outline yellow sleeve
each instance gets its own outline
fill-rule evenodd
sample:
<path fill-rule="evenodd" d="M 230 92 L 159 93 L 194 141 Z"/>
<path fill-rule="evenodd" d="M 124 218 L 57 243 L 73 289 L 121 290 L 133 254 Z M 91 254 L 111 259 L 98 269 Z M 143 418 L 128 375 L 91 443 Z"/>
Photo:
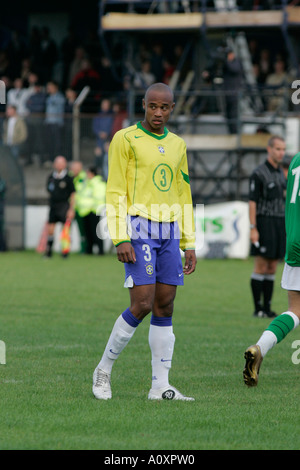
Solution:
<path fill-rule="evenodd" d="M 108 160 L 108 170 L 109 168 L 106 192 L 106 210 L 108 227 L 111 238 L 115 246 L 126 241 L 131 241 L 127 233 L 127 226 L 126 222 L 127 214 L 127 169 L 129 160 L 130 148 L 129 144 L 126 139 L 123 132 L 119 131 L 114 136 L 109 147 Z"/>
<path fill-rule="evenodd" d="M 181 164 L 179 166 L 177 174 L 177 182 L 179 194 L 180 204 L 182 208 L 182 213 L 181 217 L 178 221 L 181 234 L 180 245 L 181 250 L 195 249 L 195 231 L 194 212 L 191 192 L 188 168 L 187 155 L 185 146 L 184 150 L 184 154 L 181 160 Z"/>

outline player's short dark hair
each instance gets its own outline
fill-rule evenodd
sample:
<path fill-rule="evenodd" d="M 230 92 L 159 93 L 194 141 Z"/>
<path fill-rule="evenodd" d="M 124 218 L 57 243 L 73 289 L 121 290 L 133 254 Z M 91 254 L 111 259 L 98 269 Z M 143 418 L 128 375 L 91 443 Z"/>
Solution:
<path fill-rule="evenodd" d="M 283 142 L 285 142 L 285 140 L 282 136 L 278 135 L 273 135 L 269 138 L 268 142 L 268 146 L 273 148 L 275 140 L 279 140 Z"/>

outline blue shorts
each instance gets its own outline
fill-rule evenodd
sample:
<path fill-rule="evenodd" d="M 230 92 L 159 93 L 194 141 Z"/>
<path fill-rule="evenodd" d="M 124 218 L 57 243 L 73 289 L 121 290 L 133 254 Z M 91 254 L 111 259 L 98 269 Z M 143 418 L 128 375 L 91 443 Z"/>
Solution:
<path fill-rule="evenodd" d="M 136 263 L 125 263 L 125 287 L 133 287 L 133 285 L 143 285 L 154 284 L 157 282 L 172 285 L 184 285 L 184 279 L 183 268 L 179 244 L 180 238 L 178 226 L 177 222 L 155 222 L 139 217 L 131 217 L 130 223 L 132 231 L 130 233 L 131 239 L 131 243 L 135 251 L 136 259 Z"/>

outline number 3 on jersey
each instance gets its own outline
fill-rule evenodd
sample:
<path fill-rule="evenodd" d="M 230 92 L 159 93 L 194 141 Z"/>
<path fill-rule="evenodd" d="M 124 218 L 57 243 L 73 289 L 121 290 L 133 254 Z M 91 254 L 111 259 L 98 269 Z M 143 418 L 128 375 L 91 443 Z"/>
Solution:
<path fill-rule="evenodd" d="M 143 244 L 142 249 L 143 250 L 145 254 L 144 255 L 144 260 L 148 262 L 151 261 L 152 256 L 151 255 L 150 246 L 147 244 Z"/>
<path fill-rule="evenodd" d="M 159 191 L 165 192 L 169 191 L 170 188 L 172 183 L 173 177 L 173 172 L 170 166 L 166 164 L 159 164 L 155 169 L 153 173 L 153 181 L 155 186 L 156 186 Z"/>

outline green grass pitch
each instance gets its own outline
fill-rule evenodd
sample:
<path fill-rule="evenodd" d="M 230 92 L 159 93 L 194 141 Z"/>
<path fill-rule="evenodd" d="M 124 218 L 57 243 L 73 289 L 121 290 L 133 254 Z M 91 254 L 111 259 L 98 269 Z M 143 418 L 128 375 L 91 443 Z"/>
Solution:
<path fill-rule="evenodd" d="M 184 393 L 195 397 L 195 402 L 154 402 L 146 400 L 151 383 L 150 351 L 148 343 L 149 316 L 142 322 L 128 346 L 114 365 L 112 376 L 112 401 L 97 401 L 92 394 L 92 374 L 101 356 L 115 319 L 128 306 L 129 298 L 127 290 L 123 288 L 123 267 L 114 256 L 92 257 L 73 254 L 66 260 L 57 255 L 46 262 L 35 252 L 8 252 L 0 255 L 1 282 L 0 287 L 0 339 L 6 344 L 6 364 L 0 365 L 0 449 L 30 449 L 179 450 L 300 449 L 299 395 L 300 367 L 292 362 L 292 342 L 300 338 L 300 329 L 294 331 L 268 354 L 262 365 L 258 388 L 249 389 L 243 384 L 244 349 L 255 342 L 269 323 L 269 319 L 256 319 L 251 316 L 253 311 L 249 281 L 252 270 L 252 260 L 198 260 L 196 272 L 185 279 L 185 287 L 178 288 L 173 323 L 176 340 L 170 382 Z M 279 286 L 283 264 L 278 268 L 273 307 L 279 314 L 287 309 L 287 295 Z"/>

